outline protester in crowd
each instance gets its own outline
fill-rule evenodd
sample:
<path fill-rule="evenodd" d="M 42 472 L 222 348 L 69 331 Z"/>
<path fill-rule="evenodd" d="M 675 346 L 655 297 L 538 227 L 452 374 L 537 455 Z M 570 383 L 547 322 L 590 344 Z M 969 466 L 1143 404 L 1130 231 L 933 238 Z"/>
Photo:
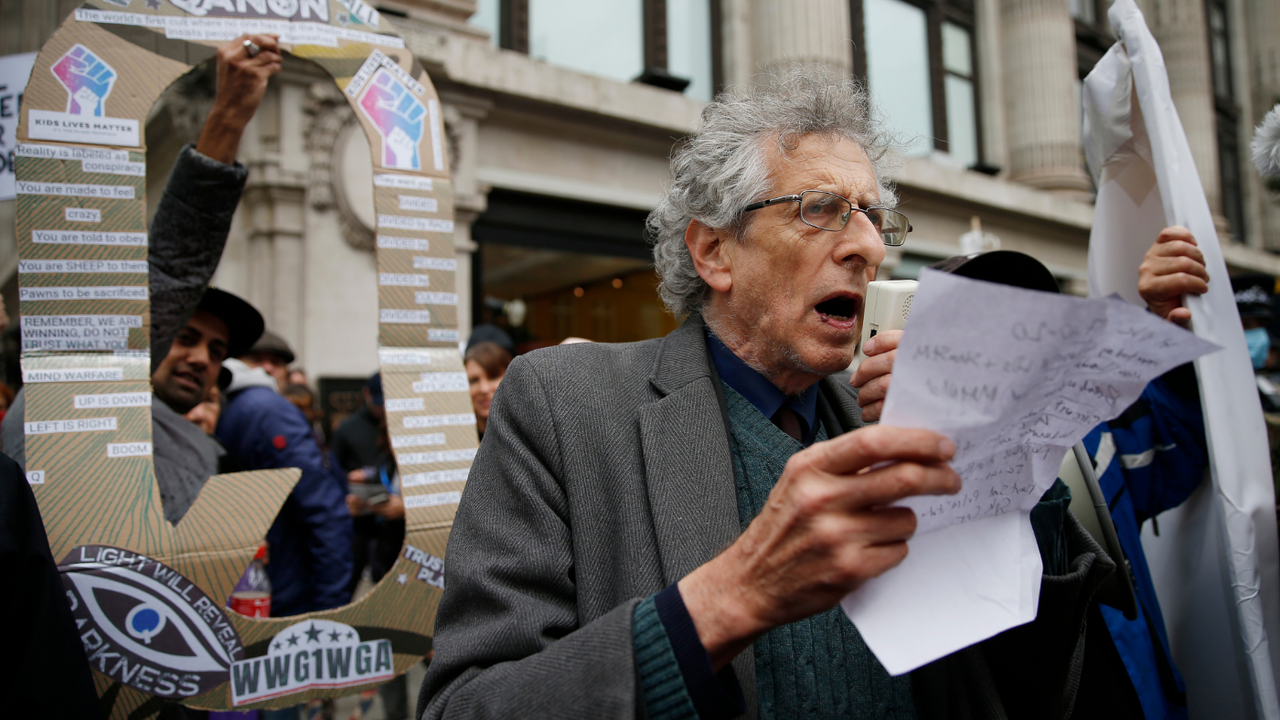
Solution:
<path fill-rule="evenodd" d="M 300 367 L 294 367 L 288 371 L 287 380 L 287 384 L 292 385 L 301 385 L 305 387 L 311 387 L 304 369 Z"/>
<path fill-rule="evenodd" d="M 176 523 L 190 507 L 206 480 L 218 471 L 220 448 L 183 416 L 201 402 L 221 375 L 222 361 L 231 354 L 245 352 L 257 339 L 263 328 L 261 315 L 243 300 L 208 285 L 220 259 L 248 171 L 234 159 L 243 131 L 261 102 L 269 77 L 280 70 L 281 60 L 276 35 L 247 35 L 221 46 L 216 54 L 217 92 L 196 146 L 183 147 L 161 196 L 149 233 L 149 279 L 153 400 L 152 407 L 153 455 L 165 519 Z M 0 437 L 5 453 L 25 466 L 24 393 L 20 391 L 0 427 Z M 250 58 L 243 41 L 250 40 L 262 49 Z"/>
<path fill-rule="evenodd" d="M 289 371 L 288 366 L 295 360 L 296 356 L 289 344 L 280 336 L 269 330 L 264 330 L 261 337 L 248 352 L 241 359 L 252 366 L 260 368 L 277 381 L 277 389 L 282 392 L 289 383 L 288 377 Z"/>
<path fill-rule="evenodd" d="M 276 379 L 264 369 L 239 359 L 225 361 L 233 376 L 225 394 L 225 400 L 216 435 L 243 469 L 299 468 L 303 473 L 267 534 L 272 559 L 266 568 L 272 585 L 272 616 L 285 616 L 342 606 L 351 599 L 346 584 L 351 571 L 351 523 L 344 498 L 315 440 L 311 426 L 296 407 L 279 393 Z"/>
<path fill-rule="evenodd" d="M 405 538 L 404 507 L 399 484 L 398 468 L 384 419 L 381 425 L 378 443 L 379 456 L 375 465 L 354 470 L 348 475 L 351 491 L 346 498 L 348 510 L 353 517 L 371 519 L 378 529 L 371 533 L 373 542 L 357 550 L 356 566 L 352 576 L 358 580 L 365 566 L 369 567 L 371 580 L 376 583 L 391 569 L 399 554 Z"/>
<path fill-rule="evenodd" d="M 1098 604 L 1098 614 L 1107 627 L 1134 691 L 1122 700 L 1124 706 L 1136 704 L 1147 720 L 1187 718 L 1185 686 L 1172 659 L 1163 618 L 1141 542 L 1139 529 L 1146 520 L 1181 504 L 1198 487 L 1207 465 L 1207 447 L 1194 367 L 1188 363 L 1151 382 L 1139 399 L 1116 418 L 1093 429 L 1083 440 L 1094 465 L 1124 557 L 1112 559 L 1130 567 L 1134 588 L 1130 618 L 1125 617 L 1125 603 Z M 1185 227 L 1170 227 L 1163 230 L 1147 253 L 1139 271 L 1138 288 L 1150 311 L 1184 327 L 1191 318 L 1181 296 L 1207 292 L 1208 272 L 1193 236 Z M 951 258 L 932 267 L 968 277 L 1057 293 L 1057 284 L 1049 271 L 1036 260 L 1020 253 L 1001 251 Z M 865 421 L 878 421 L 891 378 L 891 369 L 903 331 L 884 331 L 866 343 L 866 358 L 853 377 Z M 1050 492 L 1061 492 L 1061 479 Z"/>
<path fill-rule="evenodd" d="M 368 379 L 362 390 L 364 405 L 359 411 L 347 418 L 334 434 L 332 452 L 341 470 L 347 474 L 348 487 L 357 492 L 379 478 L 379 468 L 385 461 L 384 455 L 385 413 L 383 392 L 380 373 L 376 373 Z M 377 515 L 367 508 L 358 508 L 353 513 L 353 571 L 348 581 L 348 591 L 353 592 L 379 541 L 384 529 Z"/>
<path fill-rule="evenodd" d="M 343 421 L 333 434 L 332 451 L 341 468 L 345 472 L 377 465 L 379 455 L 378 444 L 385 412 L 381 377 L 380 373 L 376 373 L 366 381 L 362 389 L 363 403 L 361 408 Z"/>
<path fill-rule="evenodd" d="M 1114 682 L 1094 672 L 1086 615 L 1092 593 L 1116 567 L 1068 513 L 1037 528 L 1043 546 L 1066 548 L 1064 571 L 1047 561 L 1036 620 L 901 677 L 889 676 L 836 605 L 842 597 L 903 560 L 916 518 L 909 509 L 884 507 L 906 496 L 956 493 L 952 442 L 927 430 L 861 426 L 852 387 L 826 378 L 852 361 L 866 284 L 885 257 L 885 244 L 901 244 L 910 228 L 882 179 L 887 144 L 870 115 L 866 94 L 851 81 L 808 68 L 713 102 L 703 113 L 703 126 L 674 153 L 671 186 L 649 218 L 662 297 L 673 314 L 689 318 L 667 338 L 627 344 L 578 344 L 541 350 L 514 360 L 498 394 L 448 541 L 448 578 L 436 621 L 435 657 L 421 694 L 425 716 L 728 717 L 746 712 L 765 717 L 1046 717 L 1105 702 Z M 1017 658 L 996 668 L 988 657 Z"/>
<path fill-rule="evenodd" d="M 300 411 L 309 423 L 315 420 L 316 410 L 314 406 L 314 397 L 310 389 L 306 385 L 294 384 L 288 384 L 281 390 L 282 395 Z"/>
<path fill-rule="evenodd" d="M 322 412 L 316 407 L 314 395 L 309 387 L 303 384 L 287 384 L 282 392 L 283 396 L 299 409 L 310 426 L 317 444 L 321 449 L 322 453 L 327 453 L 328 449 L 324 440 L 321 422 Z M 326 457 L 326 462 L 332 466 L 334 471 L 341 474 L 341 470 L 337 467 L 336 462 Z"/>
<path fill-rule="evenodd" d="M 492 399 L 512 360 L 510 352 L 495 343 L 489 342 L 481 342 L 469 348 L 464 355 L 464 367 L 468 378 L 471 400 L 476 418 L 478 435 L 483 439 L 489 416 Z"/>
<path fill-rule="evenodd" d="M 1280 389 L 1271 379 L 1266 369 L 1271 347 L 1271 338 L 1266 326 L 1272 318 L 1272 300 L 1276 279 L 1270 276 L 1259 274 L 1246 274 L 1231 278 L 1236 304 L 1245 333 L 1246 342 L 1255 373 L 1260 398 L 1264 412 L 1271 413 L 1280 412 Z"/>
<path fill-rule="evenodd" d="M 348 479 L 351 492 L 346 496 L 348 509 L 362 531 L 353 547 L 355 559 L 350 587 L 353 593 L 367 565 L 372 583 L 377 584 L 394 565 L 403 547 L 406 532 L 404 503 L 401 495 L 398 468 L 384 417 L 380 423 L 377 443 L 378 459 L 374 465 L 351 471 Z M 387 720 L 401 720 L 409 717 L 407 679 L 403 674 L 377 688 L 383 702 L 383 717 Z"/>

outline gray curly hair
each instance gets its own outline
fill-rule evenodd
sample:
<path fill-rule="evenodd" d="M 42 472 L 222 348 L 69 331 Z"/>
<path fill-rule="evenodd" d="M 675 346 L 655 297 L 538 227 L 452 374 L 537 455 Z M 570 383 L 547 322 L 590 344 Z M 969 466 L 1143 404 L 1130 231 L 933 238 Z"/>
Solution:
<path fill-rule="evenodd" d="M 772 188 L 767 152 L 768 141 L 774 138 L 783 153 L 792 150 L 804 136 L 817 135 L 853 140 L 867 153 L 878 180 L 881 203 L 892 208 L 897 197 L 885 178 L 895 141 L 883 127 L 860 83 L 817 66 L 795 67 L 756 86 L 725 92 L 703 110 L 701 128 L 678 145 L 671 158 L 671 185 L 647 218 L 646 229 L 654 248 L 654 264 L 660 279 L 659 292 L 669 311 L 678 318 L 700 311 L 710 289 L 697 272 L 684 239 L 691 220 L 729 233 L 741 240 L 747 220 L 740 208 L 767 197 Z"/>

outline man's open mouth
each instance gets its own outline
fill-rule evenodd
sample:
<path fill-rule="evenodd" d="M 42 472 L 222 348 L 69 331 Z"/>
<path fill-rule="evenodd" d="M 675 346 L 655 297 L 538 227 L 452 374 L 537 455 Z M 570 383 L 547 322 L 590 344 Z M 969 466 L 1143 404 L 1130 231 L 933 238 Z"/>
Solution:
<path fill-rule="evenodd" d="M 815 307 L 816 312 L 825 320 L 841 325 L 852 322 L 858 313 L 860 304 L 858 297 L 851 295 L 838 295 L 818 303 Z"/>

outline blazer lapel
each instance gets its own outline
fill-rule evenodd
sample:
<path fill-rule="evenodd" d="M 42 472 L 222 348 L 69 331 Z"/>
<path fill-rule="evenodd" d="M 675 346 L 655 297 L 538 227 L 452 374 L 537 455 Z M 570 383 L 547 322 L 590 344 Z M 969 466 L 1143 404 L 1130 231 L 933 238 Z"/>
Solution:
<path fill-rule="evenodd" d="M 827 426 L 828 436 L 832 437 L 865 426 L 857 402 L 858 390 L 847 384 L 847 380 L 839 377 L 828 377 L 819 382 L 819 390 L 818 406 L 819 416 Z"/>
<path fill-rule="evenodd" d="M 740 535 L 736 488 L 725 421 L 715 388 L 706 347 L 702 320 L 692 317 L 665 339 L 650 381 L 664 397 L 640 409 L 640 425 L 648 493 L 665 582 L 675 582 L 717 554 Z"/>

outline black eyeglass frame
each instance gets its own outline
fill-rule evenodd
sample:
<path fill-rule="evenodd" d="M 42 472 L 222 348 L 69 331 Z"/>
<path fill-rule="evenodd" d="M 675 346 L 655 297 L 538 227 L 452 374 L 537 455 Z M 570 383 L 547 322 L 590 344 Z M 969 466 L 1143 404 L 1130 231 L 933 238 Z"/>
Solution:
<path fill-rule="evenodd" d="M 797 194 L 787 195 L 756 202 L 746 206 L 740 211 L 744 213 L 783 203 L 801 203 L 806 194 L 820 194 L 840 199 L 849 204 L 850 212 L 846 217 L 844 225 L 839 228 L 829 228 L 814 224 L 805 219 L 802 212 L 798 217 L 805 224 L 823 231 L 838 232 L 847 227 L 849 218 L 853 212 L 859 212 L 866 216 L 870 210 L 878 210 L 896 215 L 906 221 L 907 229 L 899 242 L 890 242 L 883 231 L 879 231 L 882 240 L 886 246 L 896 247 L 904 245 L 908 234 L 913 231 L 913 227 L 907 217 L 902 213 L 885 206 L 870 206 L 866 208 L 862 208 L 849 199 L 829 191 L 813 190 L 807 190 Z"/>

